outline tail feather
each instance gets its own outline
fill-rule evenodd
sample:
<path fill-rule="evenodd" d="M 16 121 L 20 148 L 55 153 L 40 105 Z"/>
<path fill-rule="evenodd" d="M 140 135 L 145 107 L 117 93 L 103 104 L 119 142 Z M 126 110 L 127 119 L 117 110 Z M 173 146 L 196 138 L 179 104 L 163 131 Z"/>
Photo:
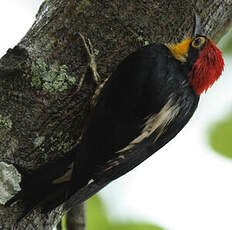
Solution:
<path fill-rule="evenodd" d="M 110 182 L 106 182 L 103 180 L 98 180 L 100 181 L 95 181 L 84 186 L 77 191 L 69 197 L 69 199 L 65 201 L 64 205 L 64 209 L 67 211 L 71 209 L 72 207 L 77 205 L 80 204 L 88 199 L 93 195 L 96 193 L 108 184 Z"/>
<path fill-rule="evenodd" d="M 53 184 L 52 181 L 61 176 L 65 173 L 69 166 L 73 161 L 76 150 L 74 149 L 67 154 L 63 157 L 53 162 L 46 164 L 28 175 L 24 175 L 20 184 L 21 190 L 16 195 L 6 202 L 5 206 L 9 206 L 15 202 L 19 200 L 23 200 L 26 207 L 22 215 L 18 218 L 17 223 L 30 214 L 33 209 L 39 205 L 41 205 L 43 211 L 49 211 L 53 208 L 64 202 L 66 190 L 68 186 L 68 182 L 63 183 L 59 184 Z M 43 210 L 43 206 L 45 207 Z"/>
<path fill-rule="evenodd" d="M 42 208 L 43 212 L 47 212 L 46 213 L 52 210 L 64 202 L 67 198 L 69 183 L 70 182 L 64 182 L 64 183 L 54 186 L 54 189 L 52 193 L 47 194 L 42 205 Z"/>

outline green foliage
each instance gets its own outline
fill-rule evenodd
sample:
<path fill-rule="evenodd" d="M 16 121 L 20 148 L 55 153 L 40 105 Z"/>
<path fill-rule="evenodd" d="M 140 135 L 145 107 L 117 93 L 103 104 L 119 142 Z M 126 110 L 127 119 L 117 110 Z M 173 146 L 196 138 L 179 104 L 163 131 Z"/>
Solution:
<path fill-rule="evenodd" d="M 232 28 L 230 28 L 230 29 L 226 34 L 221 40 L 218 45 L 219 45 L 220 49 L 222 50 L 223 54 L 231 54 L 232 52 Z"/>
<path fill-rule="evenodd" d="M 115 221 L 112 221 L 108 219 L 106 210 L 105 209 L 102 202 L 98 196 L 93 196 L 95 197 L 90 198 L 87 203 L 87 230 L 163 230 L 163 228 L 154 225 L 141 222 L 120 222 L 119 220 Z"/>
<path fill-rule="evenodd" d="M 63 216 L 61 223 L 61 229 L 63 230 L 67 230 L 66 225 L 66 216 L 67 215 Z"/>
<path fill-rule="evenodd" d="M 214 150 L 218 153 L 228 158 L 232 159 L 232 114 L 229 115 L 222 120 L 213 125 L 209 133 L 209 143 Z M 227 54 L 231 56 L 230 57 L 231 59 L 232 49 L 232 27 L 231 27 L 224 37 L 221 40 L 218 44 L 223 53 L 223 54 Z"/>
<path fill-rule="evenodd" d="M 232 158 L 232 115 L 229 116 L 223 120 L 215 124 L 211 129 L 209 135 L 209 140 L 210 144 L 215 151 L 224 156 L 230 158 Z"/>
<path fill-rule="evenodd" d="M 99 197 L 95 196 L 91 198 L 90 198 L 87 203 L 87 229 L 90 230 L 103 230 L 102 227 L 105 228 L 102 226 L 108 226 L 109 224 L 108 217 L 107 219 L 106 212 L 105 207 L 104 207 L 102 202 Z"/>

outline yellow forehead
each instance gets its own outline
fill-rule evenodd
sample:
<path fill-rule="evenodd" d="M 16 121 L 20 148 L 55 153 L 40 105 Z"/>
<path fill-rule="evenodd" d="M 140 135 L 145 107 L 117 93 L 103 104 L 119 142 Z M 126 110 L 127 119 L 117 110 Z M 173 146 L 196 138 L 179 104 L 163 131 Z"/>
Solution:
<path fill-rule="evenodd" d="M 181 42 L 177 44 L 166 44 L 167 48 L 168 47 L 175 58 L 182 62 L 186 62 L 186 60 L 188 55 L 188 51 L 190 46 L 190 44 L 192 41 L 192 39 L 190 38 L 188 38 L 186 39 Z"/>

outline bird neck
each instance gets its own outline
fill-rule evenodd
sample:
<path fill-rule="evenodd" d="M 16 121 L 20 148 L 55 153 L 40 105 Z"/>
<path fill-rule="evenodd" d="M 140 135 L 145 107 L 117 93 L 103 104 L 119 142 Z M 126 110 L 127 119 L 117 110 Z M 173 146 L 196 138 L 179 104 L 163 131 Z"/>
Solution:
<path fill-rule="evenodd" d="M 178 60 L 182 62 L 186 62 L 188 56 L 188 52 L 190 45 L 190 44 L 192 41 L 192 39 L 188 37 L 189 38 L 187 38 L 181 42 L 177 44 L 166 44 L 166 45 L 169 49 L 174 57 Z"/>

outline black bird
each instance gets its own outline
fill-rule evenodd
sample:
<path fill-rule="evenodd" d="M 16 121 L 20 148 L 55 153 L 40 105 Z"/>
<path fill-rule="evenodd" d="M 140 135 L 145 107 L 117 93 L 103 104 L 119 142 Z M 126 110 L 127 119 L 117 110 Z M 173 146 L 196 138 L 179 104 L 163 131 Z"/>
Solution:
<path fill-rule="evenodd" d="M 197 107 L 200 94 L 205 91 L 218 79 L 222 72 L 224 64 L 221 52 L 210 39 L 200 33 L 199 19 L 196 15 L 195 29 L 192 36 L 187 38 L 178 44 L 166 44 L 154 43 L 146 46 L 131 54 L 122 61 L 105 84 L 99 96 L 87 128 L 81 143 L 63 158 L 45 165 L 31 174 L 23 177 L 21 184 L 22 190 L 7 202 L 7 206 L 20 199 L 25 201 L 28 205 L 22 217 L 29 213 L 34 207 L 40 204 L 46 212 L 63 203 L 66 210 L 86 200 L 110 182 L 131 170 L 153 154 L 176 136 L 191 118 Z M 71 163 L 73 167 L 69 168 Z"/>

